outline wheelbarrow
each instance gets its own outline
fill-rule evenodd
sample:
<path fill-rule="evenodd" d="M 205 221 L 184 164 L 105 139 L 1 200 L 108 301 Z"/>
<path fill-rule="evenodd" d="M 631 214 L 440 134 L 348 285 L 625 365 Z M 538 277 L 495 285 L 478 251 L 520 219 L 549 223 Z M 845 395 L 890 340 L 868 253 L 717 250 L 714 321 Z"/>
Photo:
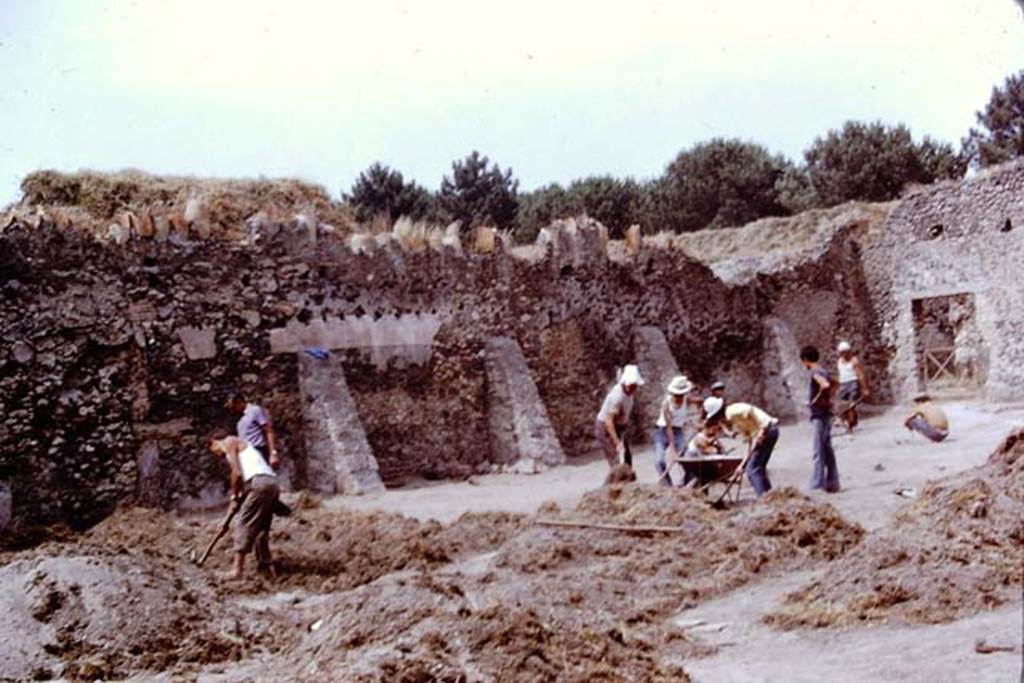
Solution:
<path fill-rule="evenodd" d="M 738 502 L 741 492 L 743 468 L 746 458 L 741 455 L 712 455 L 700 457 L 683 457 L 677 461 L 683 468 L 688 479 L 693 479 L 698 490 L 705 492 L 714 500 L 714 506 L 720 506 L 728 497 L 732 503 Z"/>

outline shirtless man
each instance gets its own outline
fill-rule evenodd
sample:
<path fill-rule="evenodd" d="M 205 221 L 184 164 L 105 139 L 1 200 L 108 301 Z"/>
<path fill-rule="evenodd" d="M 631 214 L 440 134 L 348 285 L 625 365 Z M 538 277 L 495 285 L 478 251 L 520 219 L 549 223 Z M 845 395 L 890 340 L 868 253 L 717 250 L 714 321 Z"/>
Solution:
<path fill-rule="evenodd" d="M 927 394 L 923 393 L 914 397 L 914 411 L 904 422 L 907 429 L 921 434 L 933 442 L 937 443 L 943 441 L 948 437 L 949 429 L 948 418 L 945 412 L 938 406 L 933 403 Z"/>

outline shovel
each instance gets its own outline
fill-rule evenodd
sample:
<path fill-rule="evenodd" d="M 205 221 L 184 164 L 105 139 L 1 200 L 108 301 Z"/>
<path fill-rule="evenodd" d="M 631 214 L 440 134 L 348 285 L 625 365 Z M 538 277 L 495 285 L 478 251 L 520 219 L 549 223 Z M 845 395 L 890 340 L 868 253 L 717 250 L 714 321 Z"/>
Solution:
<path fill-rule="evenodd" d="M 737 467 L 733 474 L 727 481 L 725 489 L 719 497 L 711 504 L 714 509 L 721 509 L 725 508 L 724 499 L 728 496 L 732 489 L 737 484 L 742 488 L 742 480 L 747 463 L 755 449 L 752 444 L 746 455 Z"/>
<path fill-rule="evenodd" d="M 240 509 L 244 498 L 235 505 L 231 505 L 219 528 L 217 533 L 208 545 L 202 555 L 197 558 L 195 549 L 192 549 L 189 554 L 192 561 L 198 566 L 202 566 L 208 558 L 216 545 L 227 532 L 233 519 Z"/>

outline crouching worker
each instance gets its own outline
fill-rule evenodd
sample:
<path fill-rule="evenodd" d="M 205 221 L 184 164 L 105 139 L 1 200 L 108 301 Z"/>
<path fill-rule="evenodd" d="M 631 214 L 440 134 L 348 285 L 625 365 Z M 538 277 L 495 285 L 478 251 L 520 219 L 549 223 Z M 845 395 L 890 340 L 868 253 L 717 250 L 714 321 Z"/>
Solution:
<path fill-rule="evenodd" d="M 660 484 L 669 485 L 671 481 L 670 467 L 679 458 L 685 448 L 686 442 L 684 432 L 688 414 L 688 404 L 693 400 L 688 395 L 694 387 L 685 375 L 680 375 L 673 378 L 667 389 L 667 393 L 660 407 L 653 439 L 654 445 L 655 464 Z"/>
<path fill-rule="evenodd" d="M 779 437 L 778 420 L 758 407 L 747 403 L 732 403 L 726 409 L 722 400 L 714 396 L 705 400 L 704 407 L 709 425 L 721 424 L 744 438 L 748 446 L 748 454 L 746 462 L 746 474 L 758 497 L 771 490 L 772 486 L 767 471 L 767 465 Z"/>
<path fill-rule="evenodd" d="M 943 441 L 948 437 L 949 429 L 948 418 L 945 412 L 938 406 L 933 403 L 927 394 L 920 394 L 914 397 L 914 411 L 904 422 L 907 429 L 918 432 L 933 442 L 937 443 Z"/>
<path fill-rule="evenodd" d="M 636 392 L 639 386 L 645 383 L 636 365 L 626 365 L 616 383 L 611 389 L 604 400 L 596 419 L 594 427 L 595 436 L 611 469 L 622 463 L 632 468 L 632 457 L 626 434 Z"/>
<path fill-rule="evenodd" d="M 688 460 L 714 455 L 724 454 L 725 450 L 718 437 L 721 429 L 720 421 L 719 422 L 705 423 L 702 427 L 689 442 L 683 457 Z M 689 485 L 693 481 L 697 479 L 697 475 L 692 471 L 688 471 L 684 469 L 683 487 Z"/>
<path fill-rule="evenodd" d="M 279 489 L 274 472 L 258 450 L 246 441 L 221 431 L 213 433 L 208 441 L 208 447 L 215 455 L 225 457 L 231 472 L 231 509 L 238 508 L 234 537 L 234 577 L 242 578 L 246 554 L 253 550 L 259 572 L 276 578 L 276 570 L 273 564 L 269 546 L 269 535 L 275 506 L 278 502 Z"/>

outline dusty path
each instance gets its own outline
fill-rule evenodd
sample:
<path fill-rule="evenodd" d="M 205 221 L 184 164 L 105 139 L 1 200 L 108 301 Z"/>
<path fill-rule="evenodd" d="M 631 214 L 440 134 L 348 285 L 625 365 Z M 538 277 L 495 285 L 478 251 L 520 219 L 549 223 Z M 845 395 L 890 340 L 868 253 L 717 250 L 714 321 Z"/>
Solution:
<path fill-rule="evenodd" d="M 978 637 L 1001 643 L 1020 643 L 1023 630 L 1020 603 L 947 625 L 914 627 L 882 625 L 858 629 L 780 632 L 762 625 L 759 617 L 809 577 L 802 573 L 770 577 L 676 617 L 680 623 L 703 622 L 693 633 L 712 643 L 728 643 L 713 657 L 686 663 L 696 681 L 727 682 L 847 680 L 852 681 L 1016 681 L 1021 671 L 1021 655 L 974 653 L 973 644 Z M 997 407 L 976 403 L 946 404 L 952 427 L 951 439 L 937 446 L 902 428 L 903 411 L 892 410 L 866 420 L 852 437 L 837 432 L 834 439 L 844 491 L 836 495 L 814 492 L 838 508 L 844 516 L 869 530 L 878 528 L 911 500 L 896 494 L 896 489 L 920 490 L 928 481 L 967 470 L 983 463 L 1012 425 L 1024 423 L 1024 407 Z M 503 510 L 532 513 L 547 500 L 569 507 L 586 491 L 601 484 L 606 468 L 602 461 L 553 469 L 535 476 L 487 475 L 468 482 L 427 484 L 388 491 L 376 497 L 332 499 L 329 506 L 387 510 L 423 519 L 452 520 L 464 511 Z M 769 470 L 775 487 L 793 486 L 805 492 L 810 475 L 811 426 L 804 423 L 785 425 Z M 640 481 L 655 481 L 649 448 L 635 454 Z"/>
<path fill-rule="evenodd" d="M 893 410 L 864 421 L 853 436 L 840 435 L 837 428 L 834 440 L 844 492 L 826 497 L 843 515 L 869 529 L 876 528 L 909 501 L 893 492 L 898 488 L 920 488 L 926 481 L 981 465 L 1012 425 L 1024 423 L 1024 407 L 1002 409 L 975 403 L 960 403 L 946 406 L 952 424 L 952 436 L 938 446 L 902 428 L 902 412 Z M 338 497 L 327 501 L 327 505 L 362 510 L 387 510 L 419 519 L 452 520 L 464 512 L 494 511 L 533 512 L 548 500 L 566 506 L 574 504 L 587 491 L 600 485 L 608 467 L 601 461 L 560 467 L 532 476 L 500 474 L 473 477 L 469 482 L 425 482 L 367 497 Z M 780 439 L 770 463 L 770 474 L 775 487 L 792 486 L 806 492 L 811 472 L 811 430 L 808 422 L 782 426 Z M 654 482 L 656 478 L 650 448 L 637 449 L 635 464 L 640 481 Z"/>

